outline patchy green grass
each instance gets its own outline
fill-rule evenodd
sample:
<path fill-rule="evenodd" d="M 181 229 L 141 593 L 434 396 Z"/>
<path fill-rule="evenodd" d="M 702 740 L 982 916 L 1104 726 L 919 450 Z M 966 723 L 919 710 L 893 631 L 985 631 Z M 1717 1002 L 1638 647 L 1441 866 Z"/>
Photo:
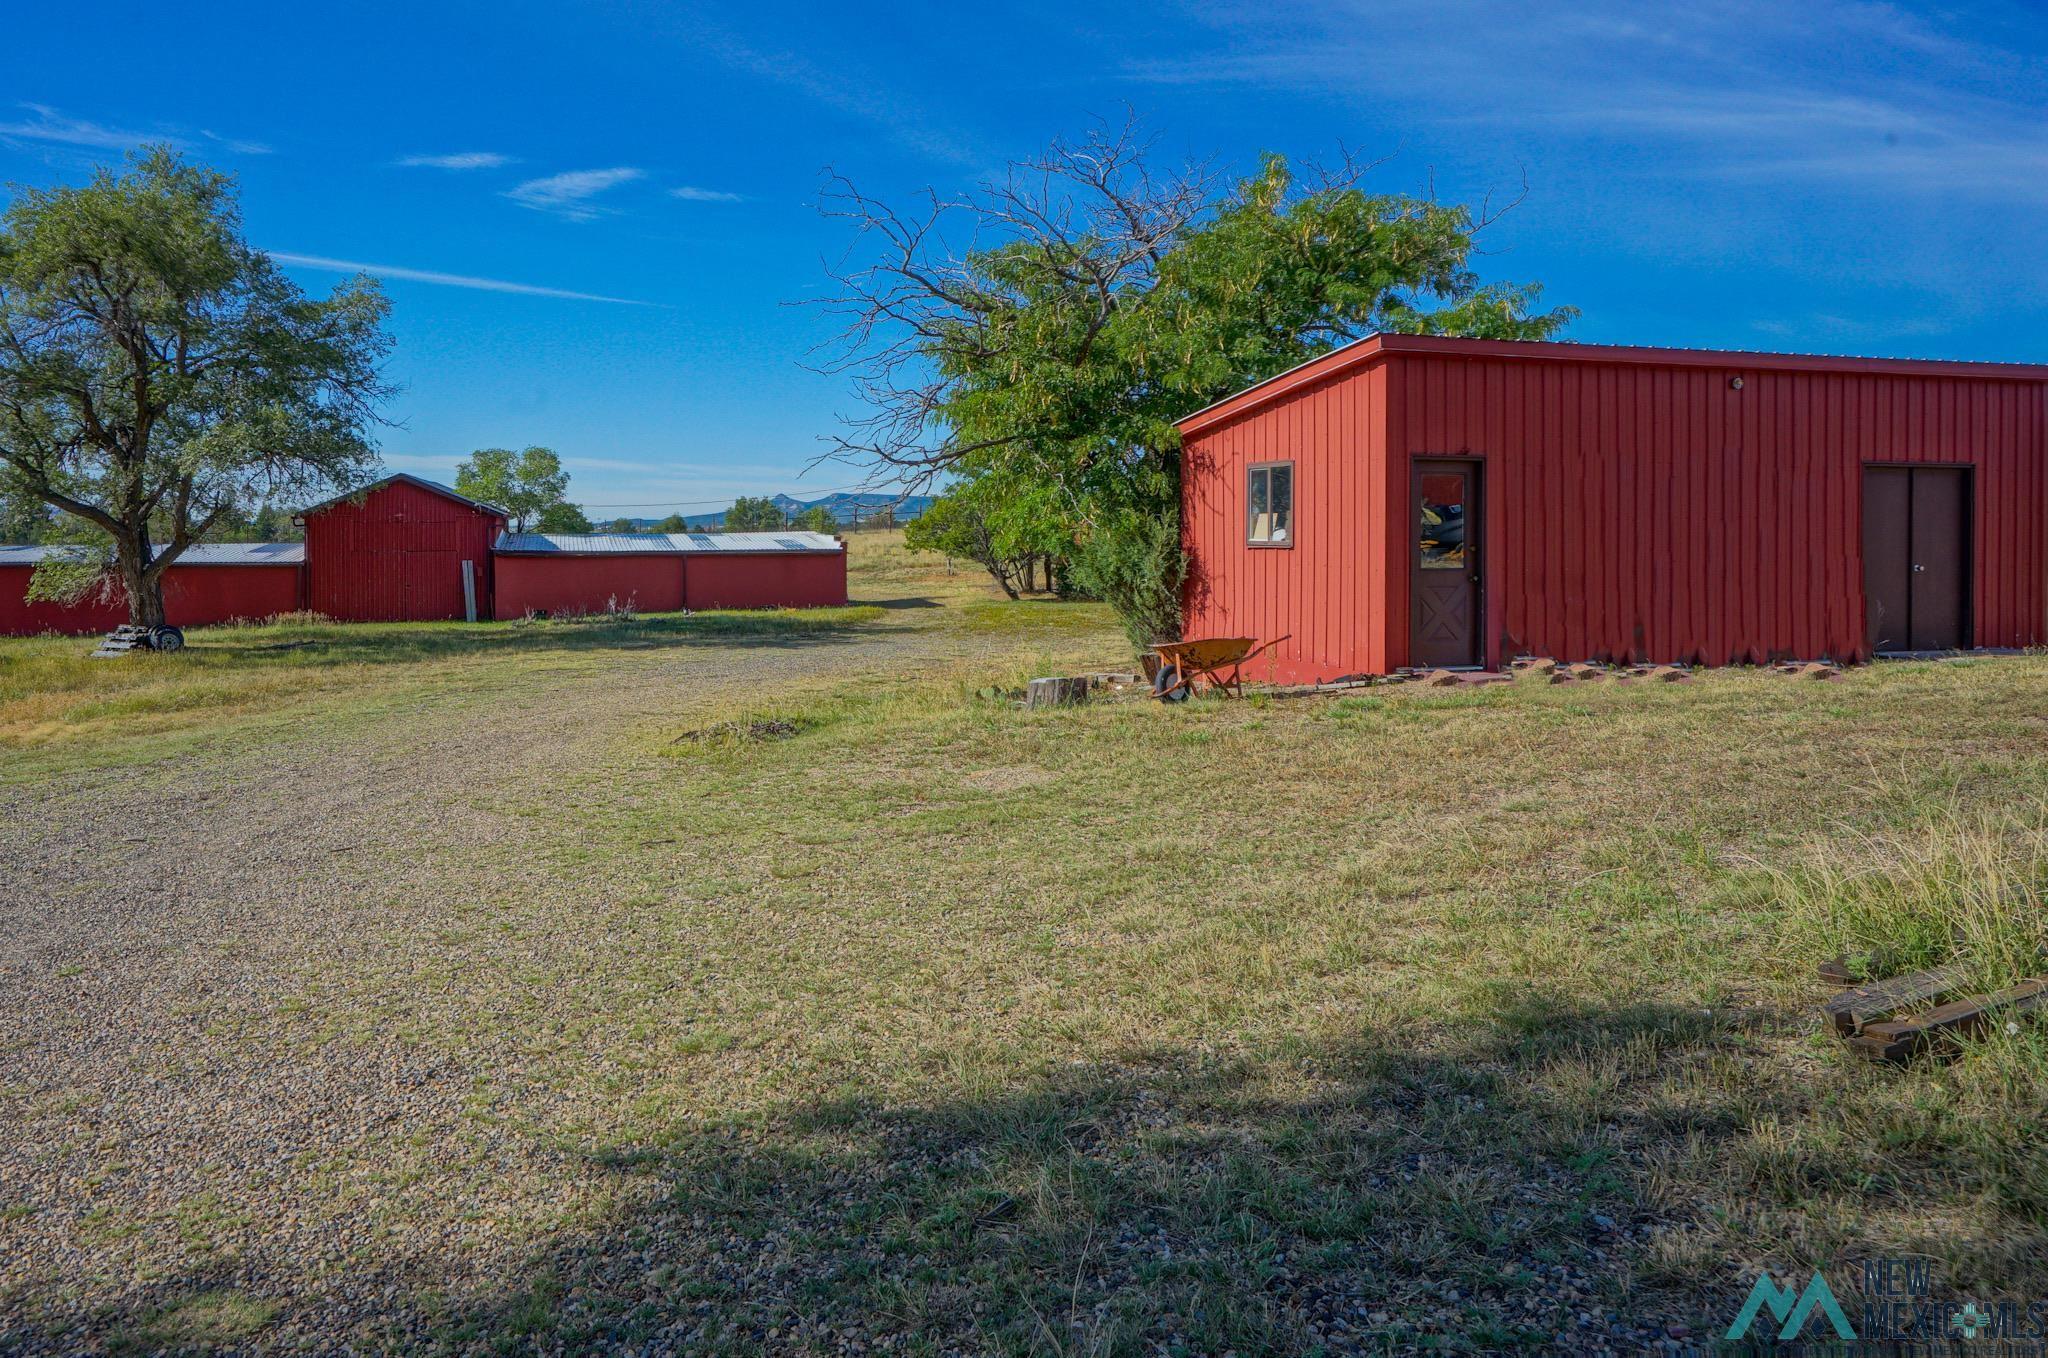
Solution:
<path fill-rule="evenodd" d="M 108 1352 L 119 1354 L 214 1352 L 218 1350 L 237 1350 L 258 1337 L 282 1308 L 274 1301 L 254 1298 L 228 1289 L 197 1293 L 159 1308 L 133 1327 L 115 1333 L 108 1341 Z"/>
<path fill-rule="evenodd" d="M 540 1035 L 522 1074 L 556 1095 L 545 1135 L 616 1180 L 613 1211 L 552 1239 L 550 1264 L 584 1301 L 543 1328 L 568 1342 L 651 1334 L 684 1314 L 702 1343 L 773 1352 L 760 1336 L 854 1324 L 1002 1352 L 1275 1352 L 1384 1346 L 1556 1349 L 1590 1313 L 1602 1332 L 1727 1321 L 1758 1267 L 1828 1267 L 1851 1296 L 1862 1256 L 1927 1255 L 1956 1290 L 2013 1297 L 2042 1292 L 2048 1209 L 2048 1062 L 2039 1030 L 1997 1035 L 1954 1065 L 1875 1070 L 1817 1034 L 1815 964 L 1846 945 L 1910 942 L 1914 961 L 1968 949 L 1994 981 L 2042 967 L 2038 896 L 2048 766 L 2041 758 L 2048 661 L 1881 667 L 1828 686 L 1728 671 L 1688 685 L 1387 690 L 1336 700 L 1116 705 L 1040 714 L 974 698 L 975 670 L 731 708 L 793 728 L 776 739 L 683 740 L 659 730 L 529 805 L 531 870 L 557 888 L 478 903 L 494 937 L 393 939 L 394 967 L 355 982 L 400 1023 L 408 974 L 453 978 L 416 1036 L 456 1046 L 507 1030 Z M 640 1241 L 654 1241 L 675 1290 L 648 1309 Z M 506 1325 L 535 1334 L 532 1297 Z M 502 979 L 546 974 L 545 995 Z M 601 896 L 563 889 L 602 875 Z"/>
<path fill-rule="evenodd" d="M 1819 1032 L 1814 964 L 1838 951 L 1890 950 L 1912 963 L 1966 955 L 1988 985 L 2043 968 L 2039 890 L 2048 883 L 2048 658 L 1876 666 L 1827 685 L 1732 671 L 1684 684 L 1382 689 L 1338 699 L 1111 703 L 1034 714 L 974 693 L 1024 676 L 1035 653 L 1129 663 L 1099 608 L 1003 600 L 889 547 L 870 556 L 858 595 L 893 605 L 815 625 L 951 629 L 977 644 L 913 672 L 705 694 L 687 720 L 638 729 L 556 778 L 465 793 L 524 827 L 503 863 L 480 864 L 423 841 L 415 871 L 476 888 L 426 921 L 394 895 L 390 920 L 302 983 L 310 1005 L 267 1013 L 250 1042 L 374 1041 L 502 1057 L 474 1074 L 478 1123 L 561 1151 L 570 1167 L 533 1200 L 477 1207 L 533 1252 L 523 1286 L 438 1297 L 449 1346 L 558 1351 L 637 1343 L 713 1353 L 836 1352 L 858 1340 L 908 1353 L 1634 1352 L 1683 1323 L 1697 1340 L 1725 1328 L 1758 1270 L 1826 1269 L 1853 1311 L 1863 1258 L 1931 1259 L 1940 1291 L 1984 1300 L 2048 1296 L 2048 1039 L 2038 1027 L 1994 1034 L 1952 1063 L 1874 1069 Z M 410 664 L 469 665 L 479 687 L 568 646 L 544 632 Z M 326 712 L 370 702 L 398 664 L 366 662 L 276 699 Z M 82 721 L 77 739 L 234 709 L 199 703 Z M 196 1210 L 179 1224 L 202 1250 L 216 1227 Z"/>
<path fill-rule="evenodd" d="M 172 655 L 139 654 L 114 660 L 91 660 L 92 638 L 40 638 L 0 640 L 0 745 L 32 746 L 144 730 L 158 732 L 194 717 L 206 720 L 270 710 L 301 699 L 356 697 L 370 689 L 445 680 L 454 671 L 481 670 L 502 678 L 534 666 L 629 649 L 717 644 L 743 639 L 806 636 L 874 625 L 886 616 L 881 607 L 857 605 L 839 608 L 649 615 L 498 623 L 342 624 L 302 621 L 193 630 L 185 651 Z"/>
<path fill-rule="evenodd" d="M 596 674 L 628 654 L 832 639 L 864 632 L 932 626 L 969 627 L 961 602 L 980 599 L 979 576 L 940 574 L 902 549 L 900 533 L 871 533 L 852 538 L 849 606 L 819 609 L 732 611 L 476 623 L 338 624 L 299 614 L 268 624 L 193 629 L 185 651 L 171 656 L 140 653 L 113 660 L 89 659 L 94 637 L 0 638 L 0 781 L 17 781 L 80 765 L 144 761 L 177 754 L 213 755 L 222 739 L 284 715 L 310 722 L 347 722 L 450 689 L 484 702 L 540 678 Z M 1073 619 L 1098 616 L 1092 605 L 1068 608 Z"/>

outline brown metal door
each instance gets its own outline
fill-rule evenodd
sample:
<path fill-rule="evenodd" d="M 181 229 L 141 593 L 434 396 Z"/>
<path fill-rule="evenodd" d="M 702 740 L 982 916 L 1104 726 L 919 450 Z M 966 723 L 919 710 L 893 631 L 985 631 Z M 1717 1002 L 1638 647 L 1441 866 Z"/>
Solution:
<path fill-rule="evenodd" d="M 1410 663 L 1419 666 L 1468 666 L 1482 663 L 1480 575 L 1480 471 L 1478 463 L 1463 461 L 1418 461 L 1413 465 L 1411 487 L 1411 612 Z"/>
<path fill-rule="evenodd" d="M 1910 648 L 1917 650 L 1959 649 L 1967 645 L 1968 525 L 1967 477 L 1963 470 L 1913 468 L 1911 489 Z"/>
<path fill-rule="evenodd" d="M 1910 470 L 1902 467 L 1866 467 L 1863 480 L 1863 550 L 1868 644 L 1873 652 L 1910 649 L 1908 629 L 1910 589 Z"/>
<path fill-rule="evenodd" d="M 1873 651 L 1961 649 L 1969 644 L 1968 598 L 1970 578 L 1969 483 L 1965 468 L 1868 467 L 1863 474 L 1863 536 L 1867 634 Z"/>

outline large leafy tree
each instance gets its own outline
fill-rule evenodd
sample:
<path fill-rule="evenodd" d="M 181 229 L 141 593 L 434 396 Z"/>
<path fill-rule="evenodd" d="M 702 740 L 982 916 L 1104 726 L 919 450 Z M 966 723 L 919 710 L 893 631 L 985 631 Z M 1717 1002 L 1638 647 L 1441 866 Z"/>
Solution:
<path fill-rule="evenodd" d="M 1040 560 L 1060 554 L 1067 544 L 1056 519 L 1039 512 L 1033 501 L 1044 493 L 1041 487 L 1017 484 L 999 470 L 966 479 L 932 501 L 923 512 L 904 527 L 904 543 L 913 550 L 934 551 L 979 564 L 1012 600 L 1032 587 L 1033 568 Z"/>
<path fill-rule="evenodd" d="M 325 299 L 310 298 L 243 239 L 232 179 L 159 148 L 137 153 L 123 172 L 102 169 L 82 188 L 20 189 L 0 221 L 0 497 L 34 497 L 104 534 L 136 624 L 163 622 L 161 574 L 192 544 L 237 513 L 306 499 L 361 479 L 377 462 L 367 434 L 386 388 L 378 370 L 387 350 L 385 298 L 366 277 L 344 283 Z"/>
<path fill-rule="evenodd" d="M 538 445 L 517 451 L 501 448 L 479 449 L 457 466 L 456 489 L 466 496 L 507 510 L 513 532 L 589 532 L 591 526 L 581 510 L 566 499 L 569 477 L 555 451 Z"/>
<path fill-rule="evenodd" d="M 1165 171 L 1152 164 L 1144 141 L 1128 126 L 1061 143 L 969 193 L 898 209 L 867 196 L 842 177 L 828 185 L 828 211 L 853 223 L 861 238 L 826 304 L 845 320 L 844 344 L 829 366 L 851 376 L 861 405 L 828 454 L 899 480 L 999 477 L 1010 494 L 1029 488 L 1032 514 L 1057 518 L 1085 557 L 1096 539 L 1116 536 L 1172 545 L 1178 509 L 1180 454 L 1175 418 L 1375 330 L 1542 339 L 1570 321 L 1570 308 L 1542 309 L 1535 285 L 1483 284 L 1469 266 L 1477 233 L 1490 219 L 1484 210 L 1363 188 L 1364 171 L 1350 164 L 1299 171 L 1275 155 L 1235 183 L 1196 169 Z M 1111 599 L 1134 627 L 1156 633 L 1165 621 L 1113 584 Z M 1177 577 L 1175 562 L 1159 561 L 1148 594 Z M 1094 573 L 1104 583 L 1131 579 L 1122 567 Z M 1102 545 L 1125 559 L 1136 549 L 1129 541 Z"/>
<path fill-rule="evenodd" d="M 786 525 L 787 515 L 770 497 L 737 497 L 723 518 L 724 531 L 736 532 L 772 530 Z"/>

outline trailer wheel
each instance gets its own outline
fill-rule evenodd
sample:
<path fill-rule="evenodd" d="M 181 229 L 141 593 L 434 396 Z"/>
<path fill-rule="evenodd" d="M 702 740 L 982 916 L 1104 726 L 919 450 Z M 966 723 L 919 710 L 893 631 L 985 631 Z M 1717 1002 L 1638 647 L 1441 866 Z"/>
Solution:
<path fill-rule="evenodd" d="M 1153 693 L 1161 702 L 1186 702 L 1192 694 L 1191 685 L 1182 683 L 1182 672 L 1178 662 L 1167 662 L 1161 664 L 1153 680 Z"/>
<path fill-rule="evenodd" d="M 148 646 L 156 652 L 171 653 L 180 651 L 184 648 L 185 640 L 182 630 L 174 625 L 162 625 L 150 629 L 147 639 Z"/>

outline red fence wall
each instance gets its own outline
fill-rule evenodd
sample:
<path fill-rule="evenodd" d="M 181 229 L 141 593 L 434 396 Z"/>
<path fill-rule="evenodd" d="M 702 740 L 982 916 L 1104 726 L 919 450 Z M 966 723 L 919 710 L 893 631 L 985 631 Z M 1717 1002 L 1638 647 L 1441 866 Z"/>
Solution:
<path fill-rule="evenodd" d="M 686 606 L 693 610 L 786 607 L 791 608 L 837 606 L 847 603 L 847 556 L 842 552 L 795 552 L 752 554 L 723 552 L 690 554 L 684 573 Z"/>
<path fill-rule="evenodd" d="M 260 619 L 304 607 L 304 570 L 300 565 L 213 566 L 174 566 L 165 572 L 164 590 L 167 621 L 182 627 L 196 627 L 238 619 Z M 33 570 L 26 566 L 0 566 L 0 635 L 29 635 L 47 632 L 83 634 L 107 631 L 129 620 L 124 593 L 109 602 L 90 600 L 72 606 L 27 602 L 24 597 Z"/>
<path fill-rule="evenodd" d="M 672 612 L 684 608 L 684 556 L 671 554 L 613 555 L 501 555 L 495 561 L 495 616 L 501 620 L 517 618 L 529 610 L 553 613 L 569 611 L 600 612 L 614 599 L 622 606 L 630 601 L 640 612 Z"/>
<path fill-rule="evenodd" d="M 312 609 L 343 621 L 407 621 L 461 619 L 466 615 L 460 562 L 469 561 L 475 574 L 478 617 L 492 617 L 492 545 L 504 525 L 502 518 L 407 481 L 397 479 L 371 490 L 359 501 L 343 499 L 306 514 L 305 522 Z"/>

